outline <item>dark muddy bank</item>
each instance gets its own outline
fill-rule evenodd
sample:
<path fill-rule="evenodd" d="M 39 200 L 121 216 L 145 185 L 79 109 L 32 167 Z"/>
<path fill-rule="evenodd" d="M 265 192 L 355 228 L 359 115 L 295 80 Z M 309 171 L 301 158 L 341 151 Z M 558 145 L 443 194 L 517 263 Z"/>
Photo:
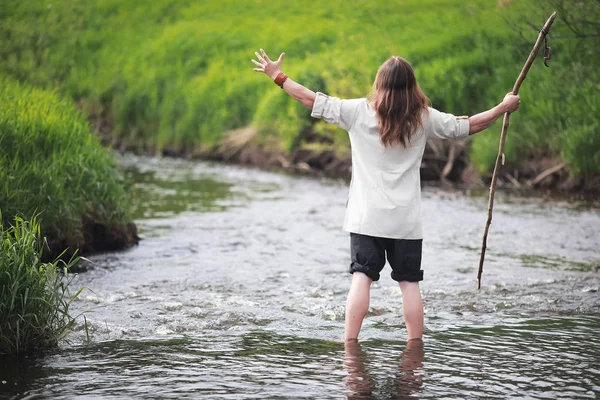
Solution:
<path fill-rule="evenodd" d="M 250 143 L 236 147 L 225 141 L 214 150 L 189 154 L 183 151 L 164 150 L 165 155 L 194 157 L 273 169 L 282 169 L 304 174 L 351 179 L 351 160 L 349 151 L 340 152 L 332 148 L 327 148 L 316 150 L 312 148 L 315 144 L 319 147 L 325 144 L 316 136 L 306 138 L 306 148 L 302 146 L 288 154 L 278 151 L 270 151 L 260 146 Z M 541 155 L 538 159 L 526 160 L 516 165 L 505 165 L 498 180 L 498 187 L 526 192 L 539 190 L 568 193 L 600 193 L 600 176 L 575 178 L 571 177 L 563 164 L 558 159 Z M 481 188 L 488 187 L 492 176 L 482 176 L 475 171 L 470 162 L 467 152 L 468 142 L 433 140 L 427 143 L 421 167 L 421 180 L 431 184 L 436 184 L 451 188 Z"/>
<path fill-rule="evenodd" d="M 84 216 L 81 230 L 76 237 L 70 237 L 52 232 L 41 233 L 46 239 L 46 244 L 43 248 L 42 260 L 49 263 L 59 257 L 64 260 L 68 260 L 77 255 L 84 256 L 109 251 L 123 250 L 129 248 L 138 244 L 140 239 L 138 235 L 137 226 L 132 222 L 123 226 L 117 223 L 107 224 L 90 214 Z M 77 265 L 76 270 L 82 267 Z"/>
<path fill-rule="evenodd" d="M 273 170 L 282 170 L 305 175 L 350 179 L 351 173 L 351 161 L 349 149 L 336 149 L 331 139 L 309 131 L 299 138 L 297 147 L 290 153 L 259 144 L 258 134 L 254 128 L 244 128 L 226 133 L 220 143 L 211 150 L 168 146 L 160 150 L 140 145 L 126 144 L 113 133 L 110 116 L 102 113 L 98 115 L 89 115 L 92 130 L 98 134 L 104 144 L 121 152 L 130 152 L 147 155 L 178 157 L 224 162 Z M 521 161 L 517 164 L 507 164 L 503 166 L 497 185 L 501 188 L 526 192 L 540 190 L 553 193 L 594 195 L 600 192 L 600 176 L 572 177 L 561 161 L 556 157 L 541 154 L 535 158 Z M 467 152 L 469 142 L 430 140 L 427 145 L 421 167 L 421 179 L 429 184 L 468 189 L 488 188 L 492 176 L 482 176 L 472 167 Z"/>
<path fill-rule="evenodd" d="M 104 143 L 121 152 L 217 161 L 272 170 L 286 171 L 303 175 L 350 179 L 352 169 L 349 151 L 341 152 L 331 148 L 316 149 L 301 147 L 288 154 L 279 150 L 271 150 L 251 142 L 239 147 L 231 147 L 226 141 L 212 150 L 191 150 L 179 148 L 165 148 L 159 152 L 155 149 L 124 145 L 102 135 Z M 600 176 L 572 178 L 561 162 L 549 157 L 541 157 L 535 160 L 527 160 L 518 165 L 506 165 L 502 168 L 497 186 L 503 189 L 535 194 L 540 192 L 558 194 L 581 194 L 587 197 L 600 193 Z M 452 188 L 473 189 L 488 188 L 492 176 L 482 176 L 475 171 L 471 165 L 464 144 L 458 142 L 432 141 L 427 144 L 421 167 L 421 180 L 429 184 Z"/>

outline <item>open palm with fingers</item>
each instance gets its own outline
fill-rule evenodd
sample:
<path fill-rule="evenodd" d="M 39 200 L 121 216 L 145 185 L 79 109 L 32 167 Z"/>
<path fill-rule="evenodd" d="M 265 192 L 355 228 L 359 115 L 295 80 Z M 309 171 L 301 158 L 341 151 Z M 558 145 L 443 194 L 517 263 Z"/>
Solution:
<path fill-rule="evenodd" d="M 285 53 L 281 53 L 277 61 L 272 61 L 263 49 L 260 49 L 260 55 L 259 52 L 254 52 L 258 60 L 259 61 L 252 59 L 252 61 L 258 68 L 252 69 L 257 72 L 263 72 L 272 79 L 275 79 L 281 70 L 282 63 Z"/>

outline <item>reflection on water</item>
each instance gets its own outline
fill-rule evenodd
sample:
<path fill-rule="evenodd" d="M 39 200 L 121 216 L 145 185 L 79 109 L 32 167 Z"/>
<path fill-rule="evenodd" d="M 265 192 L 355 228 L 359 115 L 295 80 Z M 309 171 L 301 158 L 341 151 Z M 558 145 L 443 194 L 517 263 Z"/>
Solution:
<path fill-rule="evenodd" d="M 597 239 L 600 235 L 600 213 L 597 208 L 573 207 L 564 203 L 498 196 L 481 291 L 474 289 L 481 236 L 487 212 L 487 199 L 425 188 L 423 196 L 425 280 L 422 289 L 425 306 L 425 345 L 406 344 L 401 292 L 385 271 L 380 282 L 373 284 L 371 306 L 358 344 L 347 346 L 331 341 L 343 337 L 344 300 L 350 283 L 347 234 L 340 230 L 348 188 L 344 182 L 301 178 L 229 166 L 157 158 L 127 157 L 120 159 L 129 176 L 137 185 L 137 221 L 143 241 L 129 251 L 93 256 L 94 267 L 76 277 L 75 284 L 88 288 L 72 306 L 74 314 L 86 309 L 92 343 L 82 347 L 85 333 L 81 324 L 61 348 L 39 359 L 2 360 L 0 364 L 0 398 L 159 398 L 261 399 L 332 398 L 503 398 L 595 398 L 600 391 L 600 276 L 594 269 L 600 262 Z"/>
<path fill-rule="evenodd" d="M 402 355 L 402 362 L 400 366 L 397 393 L 406 396 L 416 393 L 420 390 L 423 384 L 423 360 L 424 354 L 423 341 L 419 339 L 412 339 L 407 342 L 406 347 Z"/>
<path fill-rule="evenodd" d="M 366 372 L 365 363 L 366 354 L 361 351 L 361 347 L 357 340 L 347 340 L 345 343 L 345 352 L 344 365 L 347 375 L 348 376 L 344 379 L 348 393 L 348 399 L 367 399 L 371 398 L 373 390 L 373 382 Z"/>
<path fill-rule="evenodd" d="M 344 360 L 344 368 L 347 375 L 344 379 L 346 386 L 348 399 L 397 398 L 408 398 L 419 393 L 422 389 L 424 372 L 423 367 L 423 358 L 425 354 L 422 339 L 411 339 L 407 343 L 399 358 L 395 348 L 388 356 L 388 364 L 398 360 L 397 369 L 380 382 L 368 374 L 367 368 L 375 368 L 379 367 L 373 363 L 366 352 L 361 349 L 360 343 L 356 340 L 347 340 L 344 344 L 345 353 Z"/>
<path fill-rule="evenodd" d="M 2 369 L 2 380 L 7 381 L 0 391 L 11 398 L 119 398 L 178 399 L 182 398 L 245 399 L 346 398 L 350 399 L 533 398 L 595 398 L 600 388 L 600 340 L 596 332 L 600 327 L 600 316 L 581 318 L 566 317 L 538 320 L 507 326 L 483 328 L 465 327 L 427 335 L 424 343 L 387 340 L 369 340 L 347 344 L 262 330 L 254 330 L 242 333 L 210 332 L 195 335 L 154 337 L 93 343 L 88 347 L 67 348 L 39 359 L 23 363 L 14 370 Z"/>
<path fill-rule="evenodd" d="M 123 171 L 127 179 L 135 184 L 133 194 L 136 198 L 133 214 L 135 219 L 146 218 L 168 217 L 187 212 L 224 211 L 229 204 L 225 201 L 232 197 L 241 195 L 229 191 L 232 185 L 209 177 L 199 177 L 191 173 L 181 173 L 181 171 L 164 170 L 158 171 L 140 171 L 132 166 Z"/>
<path fill-rule="evenodd" d="M 397 371 L 379 385 L 367 372 L 368 356 L 366 352 L 362 351 L 359 342 L 355 340 L 345 341 L 345 350 L 344 365 L 347 375 L 344 380 L 346 386 L 348 399 L 396 398 L 408 398 L 414 394 L 418 394 L 422 390 L 424 372 L 423 367 L 424 349 L 422 339 L 412 339 L 407 342 L 399 361 Z M 389 356 L 389 360 L 399 359 L 394 350 Z M 381 390 L 375 391 L 375 386 L 381 386 Z"/>

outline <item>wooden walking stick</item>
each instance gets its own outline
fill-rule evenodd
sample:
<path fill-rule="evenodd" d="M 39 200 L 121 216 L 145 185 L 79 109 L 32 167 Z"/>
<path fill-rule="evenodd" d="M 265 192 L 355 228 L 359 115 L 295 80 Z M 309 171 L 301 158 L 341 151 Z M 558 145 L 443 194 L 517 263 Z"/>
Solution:
<path fill-rule="evenodd" d="M 488 208 L 488 216 L 484 231 L 477 281 L 477 288 L 480 289 L 481 285 L 481 278 L 483 270 L 483 266 L 487 244 L 487 237 L 492 218 L 492 212 L 497 179 L 499 174 L 499 170 L 504 163 L 504 147 L 510 119 L 510 111 L 504 114 L 498 155 L 496 161 L 491 181 Z M 547 61 L 550 57 L 550 49 L 547 45 L 546 37 L 556 17 L 556 12 L 552 13 L 541 30 L 532 50 L 520 73 L 512 91 L 514 95 L 518 94 L 519 89 L 536 57 L 539 50 L 543 42 L 546 42 L 544 57 L 544 63 L 547 67 Z"/>

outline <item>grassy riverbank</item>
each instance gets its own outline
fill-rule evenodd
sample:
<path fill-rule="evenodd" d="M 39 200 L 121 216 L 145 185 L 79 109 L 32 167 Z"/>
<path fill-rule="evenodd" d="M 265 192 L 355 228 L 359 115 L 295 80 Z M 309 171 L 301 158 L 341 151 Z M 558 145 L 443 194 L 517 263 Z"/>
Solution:
<path fill-rule="evenodd" d="M 70 303 L 80 294 L 81 290 L 72 292 L 70 286 L 73 280 L 66 272 L 78 259 L 71 259 L 68 264 L 58 260 L 51 263 L 42 263 L 42 251 L 43 241 L 40 235 L 40 223 L 34 218 L 28 222 L 17 216 L 11 224 L 5 226 L 0 220 L 0 355 L 24 354 L 45 350 L 56 346 L 72 329 L 77 320 L 69 314 Z"/>
<path fill-rule="evenodd" d="M 90 131 L 84 116 L 75 109 L 71 101 L 48 91 L 32 88 L 9 79 L 0 78 L 0 210 L 4 224 L 12 222 L 16 215 L 27 219 L 39 214 L 42 235 L 46 237 L 50 248 L 46 250 L 46 258 L 52 259 L 66 248 L 72 253 L 79 248 L 83 252 L 121 248 L 137 241 L 129 210 L 131 198 L 123 183 L 112 155 Z"/>
<path fill-rule="evenodd" d="M 284 3 L 229 1 L 218 2 L 182 0 L 143 2 L 116 0 L 70 0 L 59 2 L 8 0 L 0 15 L 0 71 L 40 87 L 57 88 L 77 102 L 109 143 L 125 148 L 154 152 L 211 154 L 218 148 L 251 144 L 284 154 L 303 149 L 348 154 L 348 140 L 341 131 L 311 119 L 307 111 L 287 97 L 263 76 L 252 72 L 251 56 L 261 46 L 273 55 L 286 51 L 285 71 L 296 80 L 315 90 L 343 97 L 363 96 L 368 92 L 379 64 L 392 54 L 401 54 L 413 63 L 422 86 L 436 108 L 458 114 L 472 114 L 496 104 L 511 88 L 538 34 L 522 20 L 541 26 L 553 9 L 533 1 L 405 1 L 397 5 L 386 1 L 356 1 L 350 8 L 333 1 L 319 3 L 300 1 Z M 600 101 L 595 94 L 599 88 L 600 74 L 597 67 L 600 56 L 592 50 L 595 42 L 563 38 L 568 31 L 559 18 L 552 30 L 553 59 L 548 70 L 537 60 L 520 91 L 524 103 L 512 120 L 506 152 L 508 172 L 535 175 L 542 169 L 563 162 L 572 177 L 600 175 Z M 467 150 L 474 170 L 486 176 L 495 162 L 500 124 L 475 137 Z"/>

